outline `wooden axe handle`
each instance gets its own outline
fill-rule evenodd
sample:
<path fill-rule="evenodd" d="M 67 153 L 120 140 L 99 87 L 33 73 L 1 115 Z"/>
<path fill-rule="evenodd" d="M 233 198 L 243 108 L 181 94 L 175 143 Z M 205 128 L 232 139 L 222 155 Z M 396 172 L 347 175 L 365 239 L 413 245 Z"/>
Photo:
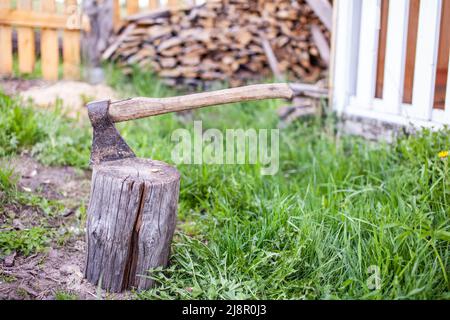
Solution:
<path fill-rule="evenodd" d="M 109 107 L 109 115 L 113 122 L 119 122 L 167 113 L 193 109 L 222 104 L 244 101 L 280 98 L 291 99 L 293 95 L 291 88 L 285 83 L 279 83 L 277 84 L 264 84 L 252 85 L 208 92 L 165 98 L 152 98 L 140 97 L 112 102 Z"/>

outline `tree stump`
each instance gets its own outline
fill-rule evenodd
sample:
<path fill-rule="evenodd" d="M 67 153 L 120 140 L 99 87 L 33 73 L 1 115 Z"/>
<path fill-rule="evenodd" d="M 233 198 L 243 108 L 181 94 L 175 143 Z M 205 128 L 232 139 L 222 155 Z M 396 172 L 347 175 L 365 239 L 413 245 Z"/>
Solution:
<path fill-rule="evenodd" d="M 169 258 L 171 242 L 175 228 L 179 190 L 180 175 L 176 169 L 163 162 L 136 158 L 129 158 L 124 160 L 110 161 L 94 166 L 87 221 L 87 251 L 85 271 L 85 276 L 88 281 L 111 292 L 119 292 L 132 287 L 140 289 L 147 289 L 151 287 L 154 281 L 148 277 L 148 270 L 155 267 L 166 266 Z"/>

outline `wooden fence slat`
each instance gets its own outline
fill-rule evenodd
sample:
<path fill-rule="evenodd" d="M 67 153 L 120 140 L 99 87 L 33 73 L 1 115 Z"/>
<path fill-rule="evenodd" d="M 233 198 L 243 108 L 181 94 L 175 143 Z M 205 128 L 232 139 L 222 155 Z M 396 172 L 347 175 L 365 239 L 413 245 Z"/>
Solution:
<path fill-rule="evenodd" d="M 134 14 L 139 12 L 139 0 L 126 0 L 126 4 L 127 14 L 130 15 Z"/>
<path fill-rule="evenodd" d="M 120 4 L 119 0 L 113 0 L 113 24 L 114 30 L 117 30 L 119 28 L 121 20 L 120 11 Z"/>
<path fill-rule="evenodd" d="M 12 43 L 12 30 L 10 26 L 0 25 L 0 49 L 1 47 L 0 56 L 0 75 L 12 75 L 13 66 Z M 0 7 L 5 9 L 10 8 L 10 0 L 0 0 Z"/>
<path fill-rule="evenodd" d="M 63 71 L 65 79 L 79 79 L 80 75 L 80 32 L 76 30 L 64 30 L 63 35 Z M 76 10 L 77 0 L 65 0 L 65 8 L 67 14 L 77 14 Z"/>
<path fill-rule="evenodd" d="M 380 0 L 365 0 L 362 2 L 361 25 L 360 34 L 358 71 L 357 84 L 357 98 L 363 108 L 368 108 L 372 105 L 373 97 L 374 99 L 378 48 L 378 37 L 380 21 Z"/>
<path fill-rule="evenodd" d="M 18 41 L 18 47 L 19 69 L 19 73 L 32 73 L 35 65 L 35 41 L 34 32 L 33 28 L 27 27 L 17 27 Z M 32 10 L 32 0 L 19 0 L 17 3 L 17 8 L 23 10 Z"/>
<path fill-rule="evenodd" d="M 81 24 L 72 25 L 68 26 L 67 22 L 69 18 L 69 16 L 61 14 L 32 11 L 0 9 L 0 24 L 12 25 L 20 27 L 35 28 L 43 28 L 62 29 L 81 30 Z"/>
<path fill-rule="evenodd" d="M 441 0 L 427 0 L 425 1 L 420 1 L 419 20 L 417 40 L 417 47 L 416 52 L 413 91 L 412 107 L 409 114 L 419 119 L 430 120 L 434 101 L 434 93 L 436 73 L 436 68 L 438 45 L 440 20 Z"/>
<path fill-rule="evenodd" d="M 157 9 L 160 7 L 160 1 L 158 0 L 149 0 L 148 4 L 148 8 L 152 10 Z"/>
<path fill-rule="evenodd" d="M 400 113 L 403 91 L 406 49 L 407 30 L 408 24 L 409 0 L 396 0 L 394 1 L 390 1 L 389 5 L 387 38 L 386 45 L 386 49 L 383 90 L 383 100 L 387 103 L 383 104 L 390 108 L 382 111 L 398 114 Z"/>
<path fill-rule="evenodd" d="M 41 32 L 41 55 L 42 75 L 44 79 L 49 80 L 57 80 L 58 78 L 59 53 L 58 49 L 58 45 L 57 30 L 53 29 L 43 28 Z M 41 0 L 41 10 L 44 12 L 54 13 L 56 11 L 55 0 Z"/>
<path fill-rule="evenodd" d="M 178 6 L 179 5 L 179 1 L 177 0 L 168 0 L 168 2 L 167 3 L 169 8 L 173 8 Z"/>

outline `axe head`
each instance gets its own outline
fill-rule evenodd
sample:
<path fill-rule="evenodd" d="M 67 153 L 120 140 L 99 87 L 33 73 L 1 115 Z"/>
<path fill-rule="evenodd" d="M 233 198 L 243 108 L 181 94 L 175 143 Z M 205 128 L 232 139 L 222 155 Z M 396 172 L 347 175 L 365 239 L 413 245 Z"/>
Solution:
<path fill-rule="evenodd" d="M 91 122 L 93 130 L 93 137 L 90 161 L 90 165 L 95 165 L 105 161 L 110 161 L 136 157 L 134 153 L 121 136 L 115 127 L 113 122 L 110 118 L 108 112 L 110 101 L 108 100 L 104 100 L 100 101 L 95 101 L 87 104 L 89 118 Z"/>

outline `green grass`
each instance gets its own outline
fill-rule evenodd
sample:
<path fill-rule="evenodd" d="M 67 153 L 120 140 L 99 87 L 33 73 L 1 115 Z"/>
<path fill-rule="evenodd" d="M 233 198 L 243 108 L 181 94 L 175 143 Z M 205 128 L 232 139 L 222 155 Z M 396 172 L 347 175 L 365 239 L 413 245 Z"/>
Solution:
<path fill-rule="evenodd" d="M 33 228 L 21 230 L 3 231 L 0 232 L 0 256 L 7 255 L 14 251 L 15 251 L 27 256 L 34 252 L 43 251 L 47 246 L 50 240 L 48 236 L 48 230 L 41 227 L 31 227 Z"/>
<path fill-rule="evenodd" d="M 448 199 L 449 181 L 448 160 L 438 160 L 436 152 L 449 146 L 449 132 L 433 133 L 425 131 L 417 137 L 405 138 L 392 146 L 372 145 L 355 138 L 345 138 L 340 141 L 323 133 L 323 126 L 314 122 L 300 124 L 281 135 L 281 171 L 276 177 L 262 177 L 252 168 L 180 167 L 182 175 L 180 215 L 191 230 L 194 224 L 198 230 L 192 235 L 180 232 L 175 242 L 171 268 L 165 272 L 156 272 L 152 275 L 162 283 L 161 287 L 139 294 L 139 298 L 264 298 L 270 299 L 363 298 L 377 299 L 428 298 L 449 298 L 449 214 Z M 371 274 L 368 270 L 370 265 L 380 268 L 382 284 L 380 290 L 370 290 L 366 284 Z"/>
<path fill-rule="evenodd" d="M 44 130 L 40 126 L 38 118 L 30 107 L 26 108 L 21 108 L 20 100 L 11 98 L 0 91 L 0 112 L 2 116 L 0 118 L 0 156 L 5 156 L 10 154 L 19 152 L 20 150 L 31 146 L 44 137 Z"/>
<path fill-rule="evenodd" d="M 80 123 L 62 116 L 61 111 L 58 105 L 51 111 L 46 111 L 33 109 L 31 103 L 27 101 L 23 101 L 15 97 L 9 97 L 0 91 L 0 114 L 2 115 L 0 119 L 0 157 L 7 156 L 25 151 L 29 151 L 39 160 L 44 164 L 63 165 L 70 165 L 84 168 L 88 167 L 89 149 L 91 139 L 88 127 L 85 123 Z"/>
<path fill-rule="evenodd" d="M 20 77 L 20 78 L 29 80 L 42 78 L 42 66 L 41 61 L 38 57 L 35 62 L 33 70 L 31 73 L 24 73 L 20 72 L 19 67 L 19 62 L 18 55 L 14 53 L 13 58 L 13 68 L 12 72 L 13 77 Z"/>
<path fill-rule="evenodd" d="M 64 291 L 57 291 L 55 294 L 55 300 L 78 300 L 78 296 L 76 294 Z"/>
<path fill-rule="evenodd" d="M 336 121 L 332 115 L 300 121 L 280 131 L 280 171 L 274 176 L 261 176 L 258 165 L 178 165 L 182 176 L 179 207 L 179 227 L 173 243 L 171 260 L 169 269 L 152 271 L 150 275 L 159 281 L 159 287 L 135 294 L 141 299 L 235 299 L 449 299 L 450 238 L 449 179 L 448 159 L 439 159 L 438 151 L 450 149 L 450 129 L 434 132 L 424 130 L 414 136 L 405 136 L 392 144 L 370 143 L 356 137 L 336 137 Z M 32 148 L 39 159 L 49 164 L 69 164 L 81 167 L 87 167 L 90 136 L 88 123 L 78 126 L 58 115 L 52 114 L 42 129 L 43 135 Z M 170 139 L 171 133 L 179 127 L 192 131 L 193 123 L 184 123 L 172 114 L 118 124 L 119 130 L 138 155 L 169 162 L 174 144 Z M 208 108 L 194 112 L 194 118 L 203 120 L 203 129 L 252 128 L 276 128 L 278 120 L 274 111 L 279 102 L 263 101 Z M 113 67 L 109 72 L 110 83 L 125 96 L 143 95 L 157 97 L 175 94 L 149 73 L 136 71 L 131 79 L 125 78 Z M 374 266 L 380 270 L 381 288 L 373 290 L 368 285 Z M 62 148 L 57 143 L 70 139 Z"/>
<path fill-rule="evenodd" d="M 0 258 L 15 251 L 25 256 L 42 251 L 47 248 L 52 238 L 56 234 L 48 224 L 48 219 L 55 216 L 64 210 L 64 206 L 57 201 L 47 199 L 39 195 L 27 192 L 21 192 L 17 186 L 18 178 L 14 173 L 14 169 L 7 167 L 0 167 L 0 218 L 6 222 L 0 226 Z M 43 217 L 39 220 L 41 225 L 26 228 L 18 230 L 14 230 L 11 223 L 16 214 L 15 210 L 19 210 L 17 213 L 26 208 L 38 211 Z M 6 209 L 6 205 L 12 206 L 10 210 Z"/>

